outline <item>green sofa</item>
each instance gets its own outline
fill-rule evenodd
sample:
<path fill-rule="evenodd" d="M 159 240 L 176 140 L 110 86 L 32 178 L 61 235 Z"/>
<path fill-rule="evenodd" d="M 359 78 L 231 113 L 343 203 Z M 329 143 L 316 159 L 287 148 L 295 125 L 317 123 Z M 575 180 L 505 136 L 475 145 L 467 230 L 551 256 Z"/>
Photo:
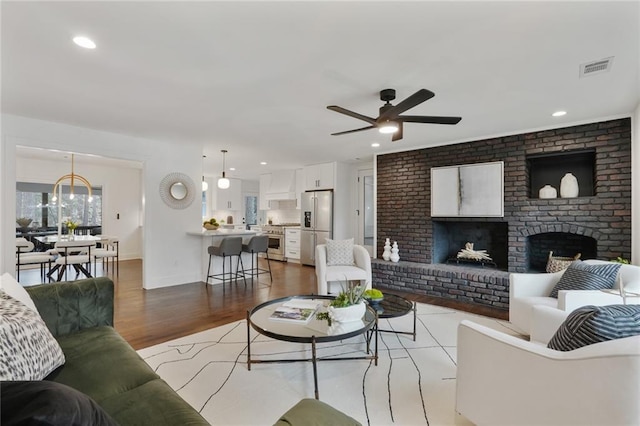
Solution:
<path fill-rule="evenodd" d="M 66 357 L 66 363 L 45 378 L 71 387 L 91 397 L 120 425 L 208 425 L 205 419 L 163 381 L 113 328 L 114 306 L 114 284 L 109 278 L 94 278 L 65 283 L 39 285 L 26 288 L 49 329 L 60 345 Z"/>
<path fill-rule="evenodd" d="M 113 328 L 114 306 L 114 283 L 108 278 L 91 278 L 72 282 L 40 285 L 26 288 L 48 328 L 59 343 L 65 355 L 65 364 L 46 377 L 44 381 L 52 381 L 66 385 L 90 397 L 114 420 L 121 425 L 208 425 L 205 419 L 163 381 Z M 347 426 L 361 425 L 356 420 L 320 401 L 313 399 L 303 399 L 281 416 L 275 425 L 312 426 L 334 425 Z M 58 400 L 66 398 L 58 393 Z"/>

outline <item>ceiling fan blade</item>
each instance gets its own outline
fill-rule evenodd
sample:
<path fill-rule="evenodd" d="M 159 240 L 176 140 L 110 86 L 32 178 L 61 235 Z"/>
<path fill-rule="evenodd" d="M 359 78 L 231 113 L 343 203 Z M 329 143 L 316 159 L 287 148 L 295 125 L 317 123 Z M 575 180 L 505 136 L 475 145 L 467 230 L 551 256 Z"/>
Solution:
<path fill-rule="evenodd" d="M 403 124 L 404 123 L 400 122 L 398 124 L 398 130 L 393 134 L 392 138 L 392 142 L 394 142 L 403 138 Z"/>
<path fill-rule="evenodd" d="M 330 134 L 333 135 L 333 136 L 347 134 L 362 131 L 374 128 L 377 126 L 368 126 L 366 127 L 365 127 L 357 129 L 345 131 L 334 133 Z"/>
<path fill-rule="evenodd" d="M 381 114 L 378 118 L 378 122 L 379 122 L 395 118 L 402 113 L 435 96 L 434 93 L 426 89 L 421 89 L 393 107 L 387 110 Z"/>
<path fill-rule="evenodd" d="M 424 123 L 439 124 L 443 124 L 454 125 L 461 121 L 461 117 L 435 116 L 400 116 L 396 118 L 403 122 Z"/>
<path fill-rule="evenodd" d="M 335 105 L 329 105 L 331 106 L 327 106 L 327 109 L 356 118 L 367 122 L 371 124 L 376 124 L 376 120 L 374 118 L 363 115 L 346 109 Z"/>

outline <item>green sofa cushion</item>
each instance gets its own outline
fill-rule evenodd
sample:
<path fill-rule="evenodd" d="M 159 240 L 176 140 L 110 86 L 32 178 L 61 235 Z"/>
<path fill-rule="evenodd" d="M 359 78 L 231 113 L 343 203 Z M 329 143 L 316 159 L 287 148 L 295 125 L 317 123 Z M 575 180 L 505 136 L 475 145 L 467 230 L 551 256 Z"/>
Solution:
<path fill-rule="evenodd" d="M 303 399 L 281 416 L 274 426 L 323 426 L 327 425 L 338 426 L 361 426 L 361 423 L 349 416 L 321 401 L 313 399 Z"/>
<path fill-rule="evenodd" d="M 66 363 L 45 379 L 65 384 L 74 388 L 88 395 L 100 404 L 102 400 L 135 388 L 159 377 L 113 328 L 105 326 L 86 329 L 77 333 L 59 337 L 58 341 L 66 357 Z"/>
<path fill-rule="evenodd" d="M 161 379 L 155 379 L 136 388 L 113 396 L 100 402 L 101 406 L 121 425 L 203 425 L 208 424 L 205 420 Z"/>

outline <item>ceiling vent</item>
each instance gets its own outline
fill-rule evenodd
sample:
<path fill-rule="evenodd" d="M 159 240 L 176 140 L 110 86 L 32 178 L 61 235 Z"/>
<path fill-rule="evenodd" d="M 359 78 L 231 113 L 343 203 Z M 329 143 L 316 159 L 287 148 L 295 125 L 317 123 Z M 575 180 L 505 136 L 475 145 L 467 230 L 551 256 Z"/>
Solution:
<path fill-rule="evenodd" d="M 580 65 L 580 78 L 603 73 L 610 70 L 612 65 L 613 57 L 609 57 L 603 59 L 586 63 Z"/>

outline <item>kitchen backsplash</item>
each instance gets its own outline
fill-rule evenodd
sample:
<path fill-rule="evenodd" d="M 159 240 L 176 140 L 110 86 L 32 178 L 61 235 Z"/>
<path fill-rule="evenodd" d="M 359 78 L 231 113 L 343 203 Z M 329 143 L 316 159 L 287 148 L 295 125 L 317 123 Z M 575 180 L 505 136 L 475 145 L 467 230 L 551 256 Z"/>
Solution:
<path fill-rule="evenodd" d="M 289 223 L 300 223 L 300 210 L 287 210 L 276 209 L 264 211 L 265 215 L 263 224 L 267 223 L 270 218 L 274 224 Z"/>

